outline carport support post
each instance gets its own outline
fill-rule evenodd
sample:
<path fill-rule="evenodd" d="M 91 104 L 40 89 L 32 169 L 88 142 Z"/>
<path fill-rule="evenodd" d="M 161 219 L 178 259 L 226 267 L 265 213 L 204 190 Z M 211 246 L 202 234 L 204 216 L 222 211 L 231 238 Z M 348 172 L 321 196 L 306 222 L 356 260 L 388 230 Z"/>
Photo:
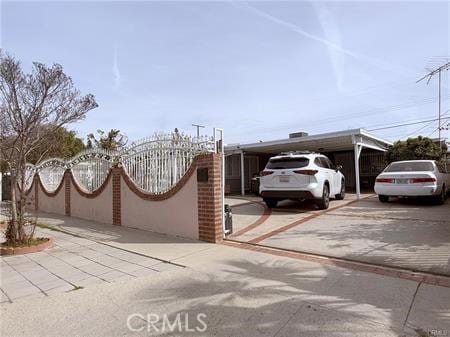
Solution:
<path fill-rule="evenodd" d="M 245 180 L 244 163 L 244 152 L 242 151 L 240 152 L 240 156 L 241 174 L 241 195 L 244 196 L 245 194 Z"/>
<path fill-rule="evenodd" d="M 356 191 L 356 195 L 357 199 L 360 199 L 361 194 L 360 191 L 360 177 L 359 160 L 362 148 L 362 146 L 355 142 L 355 138 L 354 140 L 354 151 L 355 171 L 355 179 Z"/>

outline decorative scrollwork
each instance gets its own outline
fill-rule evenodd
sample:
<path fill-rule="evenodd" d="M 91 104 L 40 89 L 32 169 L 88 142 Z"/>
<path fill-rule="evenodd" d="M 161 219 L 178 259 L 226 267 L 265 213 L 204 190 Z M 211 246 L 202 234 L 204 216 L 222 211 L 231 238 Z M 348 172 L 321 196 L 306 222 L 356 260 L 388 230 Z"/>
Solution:
<path fill-rule="evenodd" d="M 98 149 L 89 149 L 91 150 L 84 151 L 76 156 L 69 162 L 67 166 L 72 172 L 74 178 L 78 185 L 87 191 L 92 192 L 99 188 L 107 178 L 109 171 L 112 167 L 115 154 L 106 150 Z"/>
<path fill-rule="evenodd" d="M 66 162 L 58 158 L 51 158 L 40 163 L 36 168 L 39 175 L 41 181 L 43 185 L 48 192 L 52 192 L 56 191 L 62 180 L 67 166 Z"/>
<path fill-rule="evenodd" d="M 127 174 L 136 185 L 143 190 L 155 194 L 161 194 L 171 189 L 184 175 L 188 169 L 196 155 L 207 152 L 212 151 L 214 143 L 210 137 L 193 137 L 177 133 L 171 134 L 155 134 L 152 138 L 147 138 L 132 144 L 121 154 L 121 162 Z"/>

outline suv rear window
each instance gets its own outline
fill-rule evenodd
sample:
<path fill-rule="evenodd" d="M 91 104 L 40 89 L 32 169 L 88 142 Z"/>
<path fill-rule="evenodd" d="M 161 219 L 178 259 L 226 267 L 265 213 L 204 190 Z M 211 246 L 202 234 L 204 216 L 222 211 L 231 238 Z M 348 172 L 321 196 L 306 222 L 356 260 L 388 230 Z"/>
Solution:
<path fill-rule="evenodd" d="M 403 163 L 393 163 L 388 166 L 385 170 L 384 172 L 400 172 L 419 171 L 434 171 L 434 167 L 432 163 L 428 162 L 405 162 Z"/>
<path fill-rule="evenodd" d="M 314 161 L 315 164 L 320 167 L 330 169 L 335 169 L 335 167 L 334 165 L 328 158 L 324 157 L 316 157 Z"/>
<path fill-rule="evenodd" d="M 266 166 L 266 169 L 293 169 L 300 168 L 308 166 L 309 162 L 309 159 L 304 157 L 297 157 L 295 158 L 284 158 L 270 159 Z"/>

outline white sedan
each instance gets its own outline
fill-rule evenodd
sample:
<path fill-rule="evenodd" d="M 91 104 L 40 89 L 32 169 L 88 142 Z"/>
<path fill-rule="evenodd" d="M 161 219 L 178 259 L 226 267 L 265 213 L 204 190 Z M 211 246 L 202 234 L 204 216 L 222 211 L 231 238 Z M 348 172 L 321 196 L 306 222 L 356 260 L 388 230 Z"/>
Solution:
<path fill-rule="evenodd" d="M 390 197 L 415 197 L 428 196 L 433 198 L 438 204 L 443 204 L 450 189 L 450 174 L 446 172 L 446 167 L 432 160 L 411 160 L 409 161 L 400 161 L 391 163 L 376 179 L 375 186 L 375 190 L 381 202 L 388 202 Z"/>

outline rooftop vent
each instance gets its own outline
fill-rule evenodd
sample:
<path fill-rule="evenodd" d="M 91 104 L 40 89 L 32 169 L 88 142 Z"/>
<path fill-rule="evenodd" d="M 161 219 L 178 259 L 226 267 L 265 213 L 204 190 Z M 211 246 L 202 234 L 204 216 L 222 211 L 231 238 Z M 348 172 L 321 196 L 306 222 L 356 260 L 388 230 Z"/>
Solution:
<path fill-rule="evenodd" d="M 308 136 L 308 133 L 306 132 L 294 132 L 296 133 L 291 133 L 289 134 L 289 138 L 297 138 L 304 137 Z"/>

